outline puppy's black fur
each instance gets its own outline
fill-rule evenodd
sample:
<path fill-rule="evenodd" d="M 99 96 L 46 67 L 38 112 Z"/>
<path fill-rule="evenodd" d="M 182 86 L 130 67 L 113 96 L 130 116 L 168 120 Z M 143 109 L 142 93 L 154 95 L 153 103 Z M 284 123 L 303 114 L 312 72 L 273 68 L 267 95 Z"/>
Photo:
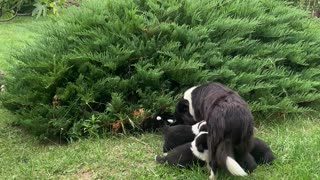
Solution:
<path fill-rule="evenodd" d="M 165 163 L 167 162 L 170 166 L 185 167 L 190 168 L 193 164 L 198 164 L 202 166 L 204 165 L 208 158 L 207 143 L 207 133 L 205 132 L 200 132 L 195 138 L 192 142 L 186 143 L 182 145 L 180 145 L 173 149 L 169 151 L 166 155 L 162 157 L 160 156 L 156 156 L 156 161 L 161 164 Z"/>
<path fill-rule="evenodd" d="M 255 138 L 253 144 L 253 146 L 250 152 L 250 153 L 258 164 L 270 164 L 276 159 L 271 149 L 265 142 L 258 138 Z"/>
<path fill-rule="evenodd" d="M 192 125 L 196 123 L 198 123 L 197 122 L 189 112 L 189 104 L 188 100 L 184 99 L 180 99 L 182 100 L 179 100 L 176 106 L 176 109 L 174 115 L 175 118 L 177 123 L 180 124 Z"/>
<path fill-rule="evenodd" d="M 177 123 L 171 123 L 166 120 L 170 119 L 174 119 L 174 115 L 172 115 L 172 113 L 165 112 L 163 113 L 159 113 L 152 116 L 143 121 L 140 126 L 143 131 L 155 131 L 160 129 L 166 126 L 174 125 Z M 161 120 L 158 120 L 157 117 L 161 117 Z"/>
<path fill-rule="evenodd" d="M 184 98 L 178 102 L 175 113 L 176 119 L 180 118 L 179 121 L 183 121 L 184 124 L 191 124 L 195 121 L 198 122 L 204 119 L 207 123 L 208 133 L 208 145 L 210 166 L 212 170 L 210 178 L 214 178 L 214 173 L 217 167 L 225 167 L 229 165 L 228 169 L 230 173 L 241 176 L 246 175 L 242 169 L 235 169 L 240 166 L 234 161 L 235 157 L 242 167 L 248 167 L 249 172 L 256 168 L 257 164 L 256 165 L 249 153 L 252 147 L 253 133 L 253 117 L 246 102 L 235 92 L 219 83 L 210 83 L 191 88 L 184 93 Z M 226 159 L 218 157 L 219 155 L 228 157 L 233 161 L 226 162 Z M 217 149 L 224 150 L 217 153 Z M 246 165 L 246 162 L 253 164 Z M 230 170 L 235 170 L 235 172 L 230 172 Z"/>
<path fill-rule="evenodd" d="M 164 139 L 163 152 L 166 152 L 180 145 L 190 142 L 194 140 L 195 136 L 199 134 L 199 132 L 203 131 L 207 131 L 206 124 L 206 123 L 207 122 L 203 121 L 190 126 L 192 125 L 180 125 L 170 126 L 166 126 L 163 131 L 164 135 Z"/>

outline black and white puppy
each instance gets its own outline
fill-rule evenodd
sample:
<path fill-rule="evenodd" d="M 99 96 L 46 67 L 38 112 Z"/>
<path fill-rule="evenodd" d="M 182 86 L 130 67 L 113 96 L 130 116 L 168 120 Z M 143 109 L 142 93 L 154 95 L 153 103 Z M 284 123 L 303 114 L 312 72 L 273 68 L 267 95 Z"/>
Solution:
<path fill-rule="evenodd" d="M 201 121 L 191 126 L 192 125 L 182 125 L 168 126 L 164 127 L 163 131 L 164 135 L 164 140 L 163 151 L 164 153 L 180 145 L 190 142 L 194 140 L 195 136 L 199 134 L 199 132 L 204 131 L 206 132 L 207 130 L 205 121 Z"/>
<path fill-rule="evenodd" d="M 224 167 L 232 174 L 238 176 L 244 176 L 248 174 L 240 167 L 242 166 L 251 171 L 257 167 L 257 164 L 249 152 L 251 150 L 253 138 L 253 116 L 247 104 L 238 93 L 219 83 L 210 83 L 190 88 L 186 91 L 185 91 L 183 99 L 178 102 L 176 109 L 175 115 L 178 121 L 184 120 L 184 124 L 192 124 L 204 120 L 206 121 L 208 130 L 208 146 L 210 170 L 210 179 L 214 179 L 214 174 L 218 167 Z"/>
<path fill-rule="evenodd" d="M 156 156 L 156 158 L 155 158 L 158 163 L 162 164 L 167 162 L 170 166 L 183 167 L 190 167 L 195 164 L 198 164 L 202 166 L 207 162 L 208 162 L 208 155 L 207 136 L 208 132 L 200 132 L 194 139 L 192 142 L 189 142 L 178 146 L 171 150 L 164 156 Z"/>
<path fill-rule="evenodd" d="M 143 131 L 155 131 L 160 129 L 166 126 L 173 125 L 177 124 L 176 123 L 175 119 L 174 121 L 174 117 L 171 113 L 165 112 L 161 113 L 159 113 L 155 115 L 151 116 L 143 121 L 140 126 Z"/>

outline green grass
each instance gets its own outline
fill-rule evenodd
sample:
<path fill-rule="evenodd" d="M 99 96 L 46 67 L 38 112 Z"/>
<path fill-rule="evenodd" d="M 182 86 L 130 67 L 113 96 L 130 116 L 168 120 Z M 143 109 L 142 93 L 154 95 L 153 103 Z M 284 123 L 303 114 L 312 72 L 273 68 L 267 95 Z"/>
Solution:
<path fill-rule="evenodd" d="M 33 137 L 16 128 L 6 125 L 15 116 L 1 109 L 0 114 L 0 150 L 1 156 L 0 177 L 4 179 L 81 179 L 87 178 L 92 179 L 96 178 L 101 179 L 192 179 L 207 179 L 206 169 L 197 167 L 191 170 L 171 168 L 165 165 L 156 164 L 154 160 L 154 156 L 161 153 L 162 139 L 161 134 L 146 134 L 135 137 L 107 137 L 99 139 L 93 139 L 83 140 L 66 145 L 42 145 Z M 286 122 L 279 125 L 275 124 L 262 125 L 258 129 L 258 136 L 268 142 L 278 158 L 272 166 L 261 166 L 252 174 L 244 179 L 319 179 L 320 157 L 320 153 L 318 149 L 320 146 L 320 125 L 318 120 L 310 120 L 300 121 L 296 120 Z M 220 171 L 218 175 L 219 179 L 236 179 Z"/>
<path fill-rule="evenodd" d="M 186 180 L 207 179 L 207 174 L 205 168 L 196 167 L 191 170 L 171 168 L 165 165 L 160 165 L 155 163 L 154 158 L 155 154 L 161 154 L 162 144 L 162 138 L 160 134 L 150 133 L 133 137 L 106 137 L 98 139 L 92 139 L 82 140 L 66 145 L 60 145 L 56 144 L 46 145 L 40 144 L 35 137 L 29 135 L 21 129 L 10 125 L 15 116 L 0 108 L 0 179 L 119 179 L 181 179 Z M 320 120 L 310 120 L 301 118 L 297 120 L 291 120 L 284 122 L 277 122 L 265 124 L 259 122 L 257 136 L 261 138 L 267 142 L 275 153 L 277 159 L 273 165 L 267 166 L 261 166 L 252 174 L 244 179 L 272 180 L 285 179 L 291 180 L 300 179 L 319 179 L 320 159 Z M 0 48 L 0 68 L 7 68 L 11 65 L 3 60 L 10 57 L 9 51 L 25 46 L 22 40 L 32 41 L 35 35 L 34 30 L 41 22 L 32 20 L 27 18 L 24 18 L 0 25 L 0 38 L 2 42 Z M 221 171 L 218 173 L 218 179 L 239 179 L 230 176 Z"/>
<path fill-rule="evenodd" d="M 15 60 L 11 57 L 12 53 L 24 47 L 26 42 L 28 43 L 32 42 L 32 41 L 36 35 L 36 33 L 35 33 L 40 26 L 40 24 L 45 20 L 41 18 L 40 19 L 36 21 L 32 18 L 18 17 L 12 21 L 0 23 L 0 43 L 1 41 L 0 50 L 0 70 L 5 70 L 9 68 L 10 66 L 14 61 Z"/>

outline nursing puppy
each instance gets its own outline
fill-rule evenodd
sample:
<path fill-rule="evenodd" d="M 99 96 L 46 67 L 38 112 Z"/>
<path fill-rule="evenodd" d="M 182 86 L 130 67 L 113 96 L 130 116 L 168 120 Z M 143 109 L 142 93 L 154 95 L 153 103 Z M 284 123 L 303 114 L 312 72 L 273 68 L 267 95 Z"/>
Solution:
<path fill-rule="evenodd" d="M 205 121 L 201 121 L 191 126 L 189 125 L 182 125 L 168 126 L 164 127 L 163 131 L 164 135 L 164 139 L 163 152 L 166 152 L 180 145 L 190 142 L 194 140 L 195 136 L 199 134 L 199 132 L 203 131 L 207 131 L 206 124 L 206 122 Z"/>
<path fill-rule="evenodd" d="M 210 83 L 190 88 L 186 91 L 182 100 L 179 101 L 177 105 L 175 115 L 178 121 L 182 121 L 186 124 L 190 124 L 204 120 L 206 121 L 208 130 L 208 140 L 209 164 L 211 169 L 209 179 L 214 179 L 214 174 L 219 166 L 227 169 L 232 175 L 241 176 L 248 175 L 241 166 L 250 171 L 253 171 L 257 166 L 254 159 L 249 153 L 252 146 L 253 130 L 253 117 L 246 102 L 235 92 L 219 83 Z"/>
<path fill-rule="evenodd" d="M 162 164 L 167 162 L 170 166 L 185 167 L 190 167 L 195 164 L 204 165 L 206 161 L 207 163 L 208 161 L 208 155 L 207 136 L 208 132 L 200 132 L 194 139 L 192 142 L 189 142 L 182 145 L 180 145 L 173 149 L 168 152 L 164 157 L 158 156 L 155 158 L 158 163 Z"/>
<path fill-rule="evenodd" d="M 151 116 L 143 121 L 140 125 L 143 131 L 155 131 L 160 129 L 166 126 L 173 125 L 177 124 L 176 123 L 172 114 L 171 113 L 163 112 L 155 115 Z"/>

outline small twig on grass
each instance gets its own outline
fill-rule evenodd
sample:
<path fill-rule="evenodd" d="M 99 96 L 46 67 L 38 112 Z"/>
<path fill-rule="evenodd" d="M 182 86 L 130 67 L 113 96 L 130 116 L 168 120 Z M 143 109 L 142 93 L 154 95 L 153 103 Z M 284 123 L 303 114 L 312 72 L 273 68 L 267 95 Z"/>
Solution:
<path fill-rule="evenodd" d="M 132 139 L 140 143 L 145 145 L 150 146 L 150 145 L 134 137 L 129 137 Z"/>
<path fill-rule="evenodd" d="M 147 146 L 147 148 L 146 148 L 149 153 L 154 153 L 154 147 L 149 144 L 146 143 L 134 137 L 129 137 L 132 139 L 142 144 Z"/>

